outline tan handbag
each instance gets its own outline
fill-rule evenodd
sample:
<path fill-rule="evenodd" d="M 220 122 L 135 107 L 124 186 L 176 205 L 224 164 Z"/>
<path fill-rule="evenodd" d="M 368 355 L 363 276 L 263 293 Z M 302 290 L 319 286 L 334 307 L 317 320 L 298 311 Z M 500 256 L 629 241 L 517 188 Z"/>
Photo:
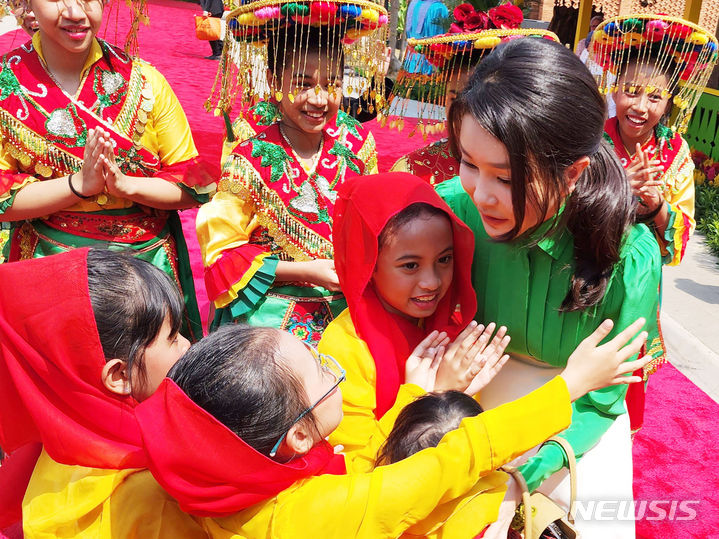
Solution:
<path fill-rule="evenodd" d="M 216 17 L 202 16 L 195 15 L 195 25 L 196 37 L 201 40 L 215 41 L 221 39 L 222 24 L 222 20 Z"/>
<path fill-rule="evenodd" d="M 559 437 L 553 437 L 546 441 L 557 443 L 565 452 L 569 466 L 570 488 L 570 509 L 568 514 L 546 495 L 536 492 L 530 495 L 525 480 L 517 468 L 506 466 L 502 469 L 513 476 L 522 490 L 522 499 L 524 506 L 524 539 L 539 539 L 542 534 L 550 525 L 557 528 L 567 539 L 580 539 L 580 534 L 574 527 L 574 514 L 576 498 L 576 460 L 573 450 L 567 441 Z"/>

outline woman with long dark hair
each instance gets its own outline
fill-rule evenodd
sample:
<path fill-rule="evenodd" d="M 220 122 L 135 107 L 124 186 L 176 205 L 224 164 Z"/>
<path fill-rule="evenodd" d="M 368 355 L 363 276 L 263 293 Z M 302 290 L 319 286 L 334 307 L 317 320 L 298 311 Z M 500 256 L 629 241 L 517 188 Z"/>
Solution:
<path fill-rule="evenodd" d="M 557 44 L 543 40 L 518 40 L 500 47 L 482 62 L 453 106 L 449 118 L 452 141 L 461 157 L 460 177 L 440 185 L 437 190 L 476 235 L 473 284 L 478 296 L 478 319 L 505 324 L 512 339 L 508 349 L 512 357 L 499 375 L 482 392 L 481 403 L 487 410 L 539 386 L 564 365 L 573 348 L 605 318 L 615 320 L 615 331 L 642 316 L 648 320 L 648 350 L 656 356 L 662 352 L 656 321 L 661 262 L 657 243 L 645 225 L 634 225 L 634 202 L 625 174 L 609 146 L 601 139 L 607 108 L 593 78 L 575 55 Z M 579 500 L 632 500 L 631 439 L 622 386 L 589 393 L 574 404 L 572 425 L 563 432 L 579 459 Z M 519 468 L 533 491 L 539 487 L 557 500 L 568 501 L 564 453 L 558 445 L 548 443 Z M 585 521 L 576 520 L 585 537 L 634 537 L 634 520 Z"/>

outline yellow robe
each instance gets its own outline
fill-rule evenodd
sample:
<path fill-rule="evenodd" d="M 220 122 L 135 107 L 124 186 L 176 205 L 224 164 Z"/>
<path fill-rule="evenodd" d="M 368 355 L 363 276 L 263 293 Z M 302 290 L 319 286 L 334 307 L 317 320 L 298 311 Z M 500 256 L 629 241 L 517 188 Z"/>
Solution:
<path fill-rule="evenodd" d="M 191 516 L 181 512 L 177 504 L 157 483 L 148 470 L 109 470 L 63 465 L 52 460 L 43 450 L 34 470 L 23 501 L 23 530 L 26 538 L 48 539 L 53 538 L 70 539 L 93 538 L 144 539 L 167 538 L 190 539 L 207 537 L 198 524 Z"/>
<path fill-rule="evenodd" d="M 401 384 L 394 405 L 378 421 L 374 414 L 376 403 L 376 368 L 367 344 L 357 336 L 348 308 L 328 326 L 319 345 L 319 351 L 336 357 L 347 373 L 346 381 L 342 384 L 343 406 L 344 417 L 340 425 L 329 437 L 330 444 L 343 446 L 348 470 L 356 473 L 372 471 L 378 450 L 392 429 L 401 409 L 425 392 L 413 384 Z M 434 537 L 471 537 L 496 520 L 498 511 L 506 489 L 507 474 L 488 468 L 469 493 L 435 509 L 430 516 L 416 523 L 408 530 L 406 535 L 426 535 Z M 505 436 L 510 440 L 517 434 L 515 429 L 526 428 L 527 439 L 533 439 L 537 445 L 549 437 L 548 431 L 555 427 L 549 424 L 557 418 L 552 418 L 547 422 L 540 414 L 534 423 L 528 422 L 527 427 L 519 427 L 511 417 L 515 411 L 499 409 L 497 423 L 500 427 L 496 434 L 498 438 Z M 545 390 L 540 394 L 524 397 L 525 405 L 540 409 L 548 405 L 542 399 L 556 399 L 557 395 Z M 563 382 L 552 381 L 555 391 L 563 396 L 567 390 L 562 388 Z M 507 461 L 501 460 L 495 468 Z M 532 398 L 532 405 L 526 402 Z"/>
<path fill-rule="evenodd" d="M 436 448 L 426 449 L 398 463 L 379 467 L 371 472 L 316 476 L 300 481 L 273 498 L 259 503 L 232 516 L 219 519 L 202 519 L 201 523 L 211 537 L 224 539 L 269 537 L 294 538 L 369 538 L 374 539 L 417 535 L 448 538 L 472 538 L 467 529 L 480 530 L 496 518 L 506 475 L 493 470 L 570 425 L 571 415 L 569 394 L 563 378 L 557 377 L 528 396 L 463 421 L 460 428 L 447 434 Z"/>

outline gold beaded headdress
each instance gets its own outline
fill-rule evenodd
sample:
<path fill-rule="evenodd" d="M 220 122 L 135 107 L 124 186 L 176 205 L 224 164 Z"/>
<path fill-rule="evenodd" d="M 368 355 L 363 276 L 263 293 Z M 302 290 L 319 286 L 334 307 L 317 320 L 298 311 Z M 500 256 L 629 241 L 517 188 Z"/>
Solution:
<path fill-rule="evenodd" d="M 381 67 L 384 61 L 388 17 L 386 9 L 376 2 L 367 0 L 325 0 L 321 1 L 301 0 L 256 0 L 234 9 L 227 15 L 227 36 L 216 81 L 206 107 L 210 110 L 214 104 L 215 114 L 229 114 L 239 95 L 240 114 L 259 101 L 270 100 L 281 101 L 284 96 L 279 88 L 272 88 L 265 72 L 280 73 L 286 65 L 294 72 L 306 65 L 308 51 L 320 51 L 330 60 L 324 64 L 328 67 L 344 64 L 345 72 L 352 74 L 343 81 L 345 94 L 360 94 L 371 103 L 382 104 L 384 85 L 384 72 Z M 286 97 L 292 102 L 302 88 L 294 82 Z M 332 85 L 328 91 L 334 92 Z"/>
<path fill-rule="evenodd" d="M 652 14 L 634 14 L 613 18 L 601 24 L 593 33 L 589 47 L 590 61 L 600 66 L 602 71 L 598 78 L 599 89 L 605 94 L 618 91 L 617 79 L 630 64 L 648 67 L 644 71 L 650 75 L 647 80 L 655 82 L 664 76 L 667 82 L 662 88 L 651 86 L 629 88 L 632 92 L 661 93 L 662 97 L 670 98 L 673 106 L 667 125 L 672 131 L 682 133 L 686 131 L 693 111 L 706 85 L 717 59 L 718 50 L 716 37 L 695 24 L 679 18 Z M 625 81 L 628 85 L 636 81 Z"/>
<path fill-rule="evenodd" d="M 520 9 L 510 4 L 506 4 L 490 9 L 487 13 L 475 11 L 470 4 L 460 4 L 454 11 L 455 22 L 451 24 L 449 33 L 428 38 L 408 40 L 402 67 L 380 119 L 381 125 L 402 130 L 412 101 L 419 101 L 419 109 L 416 115 L 419 119 L 410 136 L 418 131 L 424 136 L 442 132 L 446 126 L 445 96 L 448 88 L 477 64 L 498 45 L 511 40 L 529 36 L 559 41 L 555 33 L 534 29 L 519 29 L 523 17 Z"/>

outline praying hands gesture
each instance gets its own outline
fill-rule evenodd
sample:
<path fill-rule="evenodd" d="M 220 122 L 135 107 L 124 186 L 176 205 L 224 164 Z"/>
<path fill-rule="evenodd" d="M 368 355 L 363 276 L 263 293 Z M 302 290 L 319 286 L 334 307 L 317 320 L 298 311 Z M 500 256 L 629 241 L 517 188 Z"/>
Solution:
<path fill-rule="evenodd" d="M 451 344 L 445 332 L 432 331 L 415 349 L 405 363 L 405 381 L 419 386 L 428 391 L 445 391 L 452 390 L 463 391 L 469 395 L 475 395 L 490 382 L 509 358 L 503 353 L 510 340 L 505 327 L 501 327 L 492 339 L 496 325 L 493 323 L 486 327 L 472 321 L 457 337 Z"/>

